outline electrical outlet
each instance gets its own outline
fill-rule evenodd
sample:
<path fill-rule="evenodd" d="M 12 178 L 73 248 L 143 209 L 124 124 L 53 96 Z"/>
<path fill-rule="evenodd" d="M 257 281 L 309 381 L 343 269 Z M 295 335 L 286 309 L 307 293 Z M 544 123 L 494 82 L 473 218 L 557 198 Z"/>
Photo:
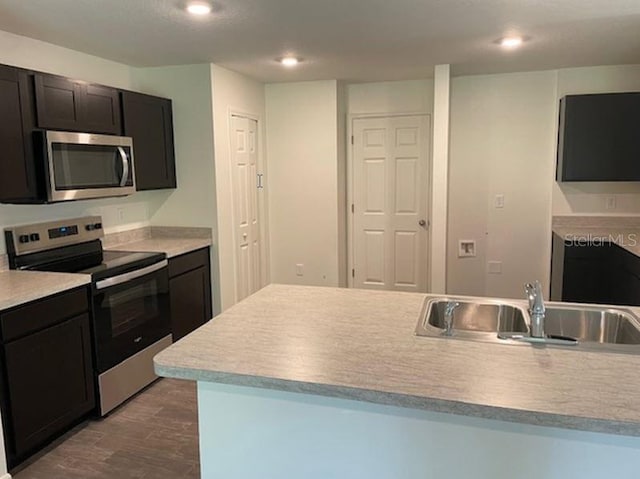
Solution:
<path fill-rule="evenodd" d="M 123 207 L 118 207 L 117 210 L 117 217 L 119 222 L 124 222 L 125 216 L 125 211 Z"/>
<path fill-rule="evenodd" d="M 296 275 L 299 276 L 304 276 L 304 264 L 296 264 Z"/>
<path fill-rule="evenodd" d="M 616 197 L 614 196 L 607 196 L 605 202 L 605 206 L 607 210 L 612 210 L 616 209 Z"/>
<path fill-rule="evenodd" d="M 476 244 L 475 240 L 459 240 L 459 245 L 458 256 L 459 258 L 466 257 L 476 257 Z"/>

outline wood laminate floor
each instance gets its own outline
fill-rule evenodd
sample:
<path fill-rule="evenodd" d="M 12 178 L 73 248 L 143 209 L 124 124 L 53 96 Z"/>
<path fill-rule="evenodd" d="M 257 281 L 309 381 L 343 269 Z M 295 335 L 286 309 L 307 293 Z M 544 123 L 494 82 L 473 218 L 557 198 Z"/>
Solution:
<path fill-rule="evenodd" d="M 92 420 L 79 426 L 22 465 L 12 476 L 16 479 L 191 479 L 199 478 L 199 464 L 196 387 L 195 382 L 170 379 L 161 379 L 102 420 Z"/>

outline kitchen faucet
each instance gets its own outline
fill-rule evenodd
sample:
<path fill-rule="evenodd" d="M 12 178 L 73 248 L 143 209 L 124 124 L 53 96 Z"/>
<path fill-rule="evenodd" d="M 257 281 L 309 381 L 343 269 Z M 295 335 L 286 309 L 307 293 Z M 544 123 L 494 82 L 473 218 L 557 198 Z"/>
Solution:
<path fill-rule="evenodd" d="M 540 282 L 536 280 L 533 284 L 525 284 L 525 290 L 529 304 L 529 312 L 531 321 L 530 328 L 530 333 L 531 337 L 540 338 L 545 338 L 545 328 L 544 324 L 545 316 L 545 309 L 542 288 Z"/>
<path fill-rule="evenodd" d="M 450 301 L 445 305 L 444 314 L 444 319 L 445 329 L 442 334 L 446 336 L 451 336 L 453 333 L 453 316 L 454 310 L 461 304 L 458 302 Z"/>

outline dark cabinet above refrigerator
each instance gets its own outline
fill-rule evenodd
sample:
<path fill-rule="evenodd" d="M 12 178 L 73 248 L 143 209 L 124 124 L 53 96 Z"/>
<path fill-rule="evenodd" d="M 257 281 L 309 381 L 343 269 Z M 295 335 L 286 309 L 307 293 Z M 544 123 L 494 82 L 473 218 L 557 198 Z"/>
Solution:
<path fill-rule="evenodd" d="M 626 93 L 568 95 L 561 99 L 558 147 L 557 181 L 565 182 L 603 182 L 640 181 L 640 92 Z"/>

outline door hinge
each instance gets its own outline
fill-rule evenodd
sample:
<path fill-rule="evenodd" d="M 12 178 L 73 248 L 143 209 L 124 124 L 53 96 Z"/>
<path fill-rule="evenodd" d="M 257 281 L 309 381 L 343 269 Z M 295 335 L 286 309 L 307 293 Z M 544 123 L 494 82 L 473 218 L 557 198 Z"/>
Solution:
<path fill-rule="evenodd" d="M 354 135 L 351 135 L 351 144 L 354 145 Z"/>
<path fill-rule="evenodd" d="M 355 278 L 355 269 L 352 269 L 352 277 Z"/>
<path fill-rule="evenodd" d="M 354 213 L 355 211 L 355 209 L 354 204 L 351 204 L 351 212 Z"/>

